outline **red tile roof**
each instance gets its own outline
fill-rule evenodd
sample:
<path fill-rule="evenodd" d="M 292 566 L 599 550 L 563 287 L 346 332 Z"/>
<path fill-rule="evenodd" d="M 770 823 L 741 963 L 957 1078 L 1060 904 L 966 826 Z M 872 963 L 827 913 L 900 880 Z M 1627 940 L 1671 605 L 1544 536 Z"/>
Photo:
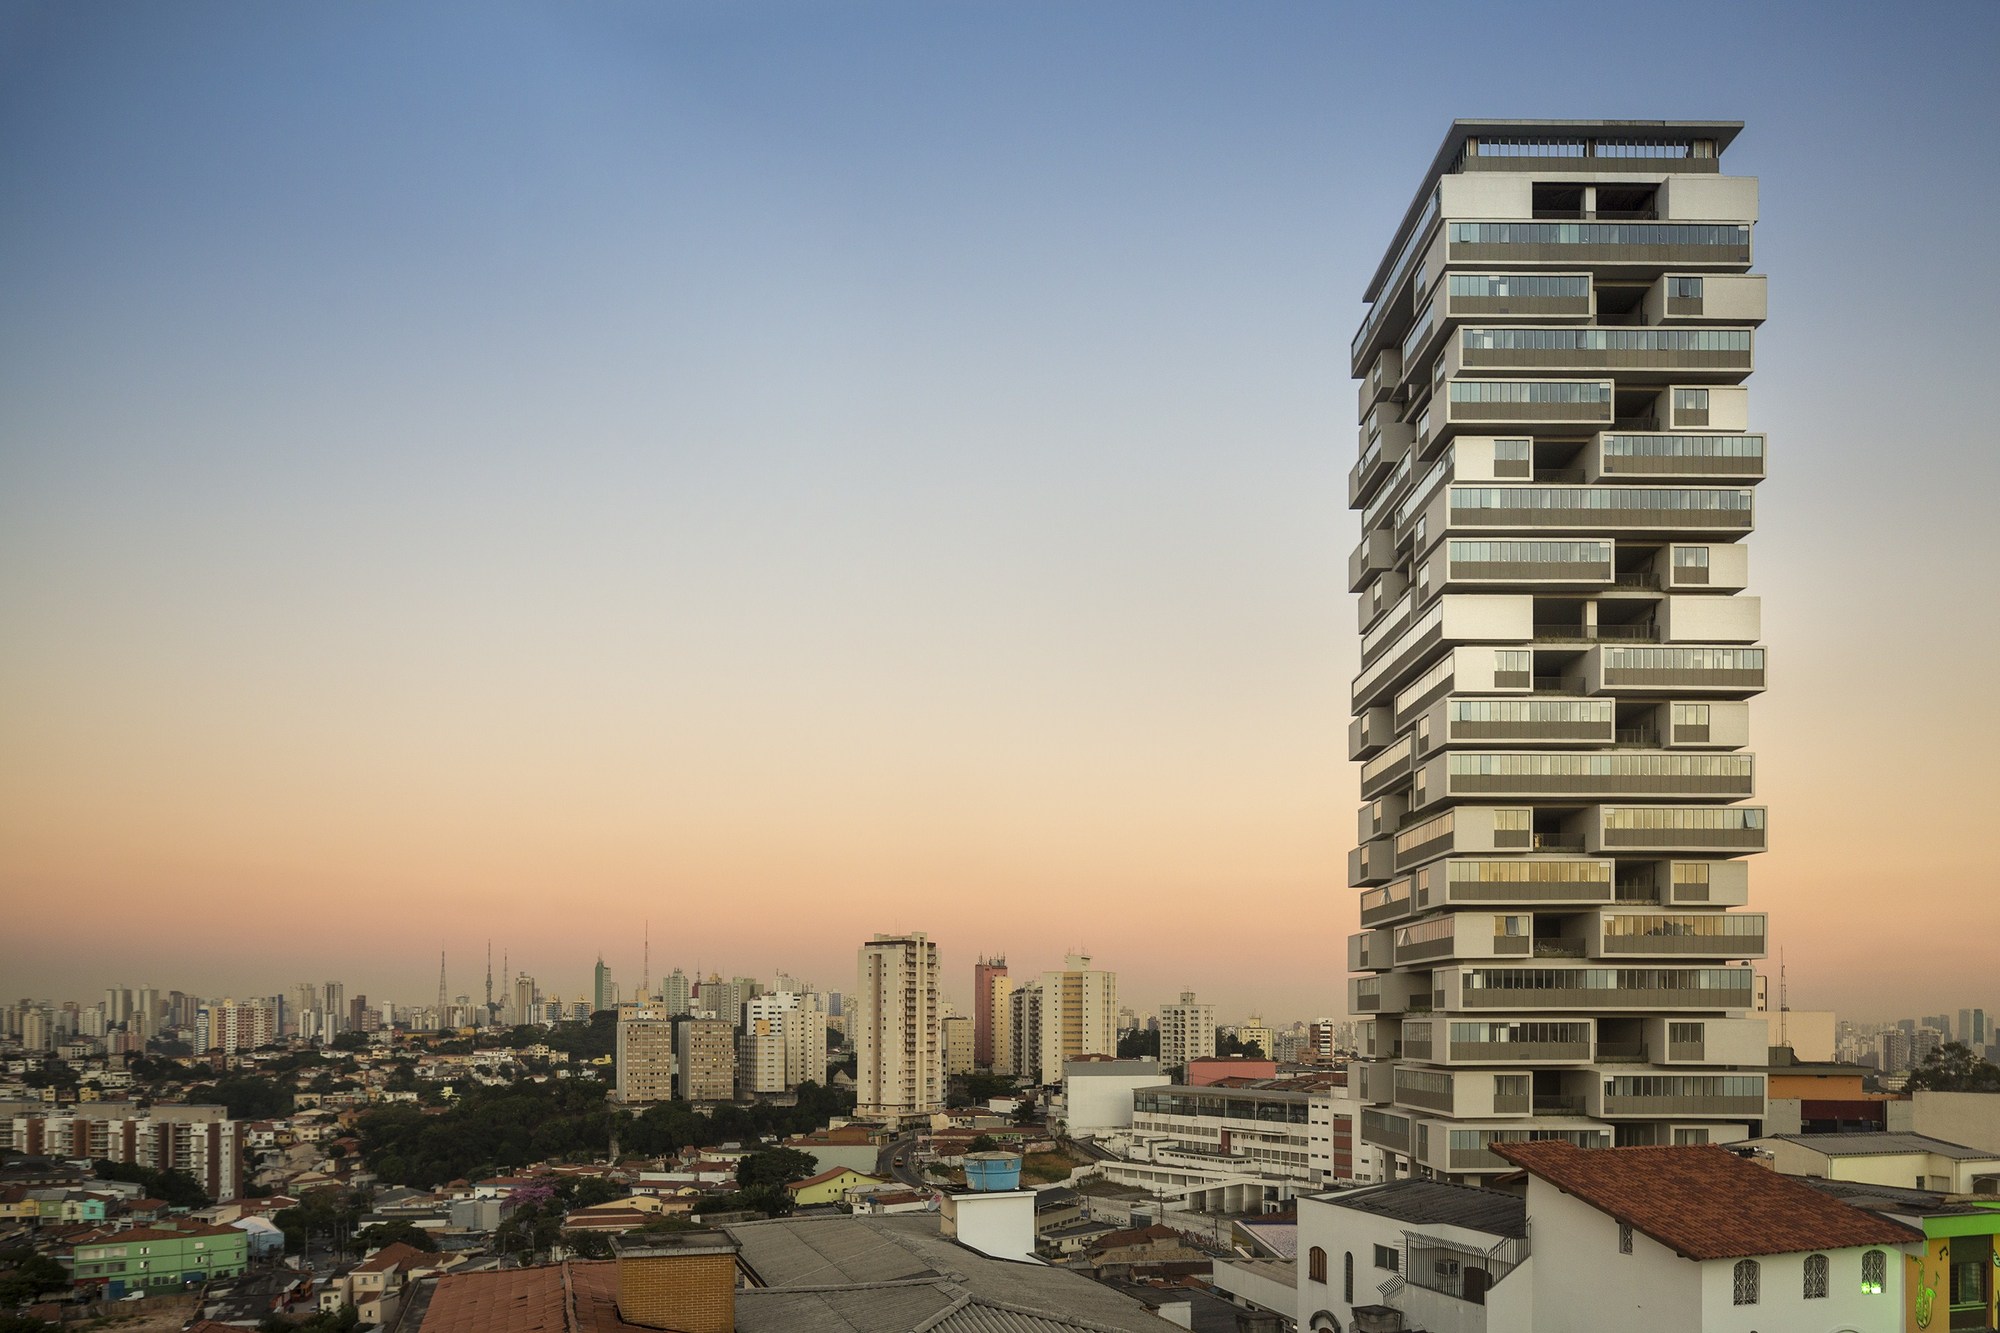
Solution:
<path fill-rule="evenodd" d="M 787 1183 L 786 1187 L 788 1191 L 795 1192 L 825 1183 L 847 1174 L 851 1173 L 863 1180 L 873 1181 L 883 1179 L 846 1167 L 835 1167 L 805 1179 Z"/>
<path fill-rule="evenodd" d="M 422 1333 L 564 1333 L 567 1324 L 561 1268 L 551 1266 L 444 1276 L 439 1281 L 422 1321 Z"/>
<path fill-rule="evenodd" d="M 1489 1147 L 1497 1155 L 1694 1261 L 1919 1242 L 1921 1233 L 1827 1196 L 1809 1186 L 1715 1146 L 1582 1149 L 1561 1140 L 1495 1142 Z"/>

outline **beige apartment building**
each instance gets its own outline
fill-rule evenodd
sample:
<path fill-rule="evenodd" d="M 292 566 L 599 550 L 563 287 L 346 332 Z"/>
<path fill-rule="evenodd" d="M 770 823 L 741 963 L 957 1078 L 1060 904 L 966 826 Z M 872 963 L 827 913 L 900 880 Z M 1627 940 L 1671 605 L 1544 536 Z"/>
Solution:
<path fill-rule="evenodd" d="M 856 993 L 852 996 L 849 1036 L 857 1052 L 857 1117 L 893 1122 L 926 1117 L 943 1107 L 942 1000 L 937 946 L 920 932 L 902 936 L 878 935 L 859 949 Z"/>
<path fill-rule="evenodd" d="M 673 1020 L 665 1006 L 657 1004 L 626 1004 L 619 1007 L 616 1031 L 616 1071 L 615 1096 L 618 1101 L 639 1104 L 672 1100 L 675 1068 Z"/>
<path fill-rule="evenodd" d="M 1180 993 L 1179 1002 L 1163 1006 L 1160 1015 L 1160 1062 L 1163 1068 L 1184 1070 L 1188 1060 L 1215 1055 L 1216 1049 L 1216 1029 L 1213 1006 L 1199 1002 L 1194 991 Z"/>
<path fill-rule="evenodd" d="M 941 1033 L 943 1072 L 948 1077 L 972 1072 L 975 1066 L 974 1055 L 974 1021 L 971 1016 L 951 1015 L 941 1019 Z"/>
<path fill-rule="evenodd" d="M 1349 938 L 1350 1011 L 1362 1020 L 1362 1142 L 1391 1173 L 1470 1181 L 1512 1169 L 1490 1149 L 1495 1141 L 1557 1137 L 1581 1146 L 1722 1143 L 1750 1137 L 1765 1114 L 1766 1032 L 1752 1009 L 1751 960 L 1765 955 L 1765 916 L 1747 911 L 1747 858 L 1768 839 L 1749 742 L 1749 702 L 1767 683 L 1759 600 L 1747 592 L 1755 488 L 1765 475 L 1766 437 L 1752 429 L 1746 386 L 1766 305 L 1764 277 L 1752 273 L 1758 182 L 1724 174 L 1720 160 L 1741 126 L 1726 122 L 1458 121 L 1444 139 L 1367 290 L 1368 312 L 1350 350 L 1359 386 L 1359 452 L 1348 486 L 1362 529 L 1348 566 L 1362 640 L 1349 741 L 1363 796 L 1349 881 L 1361 890 L 1360 931 Z"/>
<path fill-rule="evenodd" d="M 736 1092 L 736 1045 L 734 1024 L 725 1019 L 683 1017 L 676 1022 L 676 1089 L 681 1099 L 691 1102 L 725 1102 L 734 1100 Z"/>

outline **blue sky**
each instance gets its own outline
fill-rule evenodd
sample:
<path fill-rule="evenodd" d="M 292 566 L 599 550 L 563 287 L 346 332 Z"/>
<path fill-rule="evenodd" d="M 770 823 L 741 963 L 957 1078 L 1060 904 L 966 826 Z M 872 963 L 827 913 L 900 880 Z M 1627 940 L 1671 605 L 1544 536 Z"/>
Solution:
<path fill-rule="evenodd" d="M 410 942 L 354 966 L 355 983 L 421 998 L 437 936 L 472 949 L 464 904 L 487 903 L 560 985 L 649 913 L 679 920 L 668 961 L 839 978 L 873 929 L 932 927 L 954 967 L 991 948 L 1046 966 L 1080 943 L 1120 970 L 1140 1006 L 1194 984 L 1225 1006 L 1303 1016 L 1339 1005 L 1355 778 L 1344 757 L 1344 682 L 1355 666 L 1343 479 L 1355 446 L 1346 354 L 1363 286 L 1452 116 L 1702 117 L 1749 122 L 1724 167 L 1763 179 L 1758 266 L 1773 277 L 1752 417 L 1774 440 L 1752 565 L 1780 680 L 1755 721 L 1776 850 L 1752 871 L 1804 1002 L 1911 1011 L 1987 1000 L 1878 959 L 1941 948 L 1924 913 L 1862 931 L 1853 912 L 1886 892 L 1937 891 L 1942 912 L 1991 878 L 1977 838 L 1991 795 L 1993 611 L 1966 581 L 1995 557 L 1989 380 L 1996 300 L 1995 6 L 699 5 L 109 5 L 0 10 L 0 753 L 0 891 L 107 926 L 204 891 L 407 914 Z M 78 982 L 272 988 L 294 979 L 277 929 L 192 940 L 175 977 L 137 940 Z M 1937 837 L 1863 836 L 1918 789 Z M 7 945 L 0 970 L 61 993 L 71 973 Z M 731 917 L 744 900 L 791 905 L 763 934 Z M 584 921 L 542 915 L 579 892 L 597 907 Z"/>

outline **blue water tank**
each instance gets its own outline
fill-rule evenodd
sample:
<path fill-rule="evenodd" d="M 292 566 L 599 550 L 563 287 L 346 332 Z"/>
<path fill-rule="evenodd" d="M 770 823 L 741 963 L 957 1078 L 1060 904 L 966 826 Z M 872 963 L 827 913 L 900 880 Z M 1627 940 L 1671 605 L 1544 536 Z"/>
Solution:
<path fill-rule="evenodd" d="M 1020 1185 L 1022 1158 L 1018 1153 L 998 1151 L 967 1153 L 964 1158 L 964 1166 L 968 1188 L 975 1191 L 1005 1191 L 1018 1189 Z"/>

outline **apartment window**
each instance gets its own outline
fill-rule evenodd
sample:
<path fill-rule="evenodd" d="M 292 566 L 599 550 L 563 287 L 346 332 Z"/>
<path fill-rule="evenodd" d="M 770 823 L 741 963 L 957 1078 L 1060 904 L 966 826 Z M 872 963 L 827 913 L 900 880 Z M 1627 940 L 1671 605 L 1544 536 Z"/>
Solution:
<path fill-rule="evenodd" d="M 1710 1141 L 1710 1131 L 1706 1128 L 1675 1128 L 1674 1133 L 1674 1146 L 1706 1146 Z"/>
<path fill-rule="evenodd" d="M 1327 1282 L 1327 1257 L 1323 1248 L 1315 1246 L 1309 1250 L 1308 1276 L 1310 1281 L 1322 1284 Z"/>
<path fill-rule="evenodd" d="M 1494 653 L 1494 671 L 1499 672 L 1529 672 L 1532 666 L 1532 655 L 1530 651 L 1522 650 L 1501 650 Z"/>
<path fill-rule="evenodd" d="M 1703 295 L 1703 279 L 1699 277 L 1683 277 L 1669 277 L 1669 297 L 1701 299 Z"/>
<path fill-rule="evenodd" d="M 1633 1253 L 1633 1227 L 1626 1223 L 1620 1223 L 1618 1230 L 1618 1247 L 1621 1254 L 1629 1255 Z"/>
<path fill-rule="evenodd" d="M 1427 598 L 1430 590 L 1430 564 L 1426 561 L 1417 568 L 1417 592 L 1420 599 Z"/>
<path fill-rule="evenodd" d="M 1755 1260 L 1744 1259 L 1735 1264 L 1733 1274 L 1733 1304 L 1737 1306 L 1755 1305 L 1759 1303 L 1760 1287 L 1760 1267 Z"/>
<path fill-rule="evenodd" d="M 1862 1290 L 1864 1294 L 1883 1294 L 1885 1287 L 1887 1268 L 1887 1254 L 1881 1250 L 1870 1250 L 1865 1252 L 1862 1258 Z"/>
<path fill-rule="evenodd" d="M 1354 1300 L 1354 1257 L 1351 1251 L 1344 1254 L 1343 1279 L 1343 1300 L 1351 1306 Z"/>
<path fill-rule="evenodd" d="M 1818 1299 L 1829 1297 L 1829 1258 L 1824 1254 L 1808 1255 L 1804 1264 L 1803 1299 Z"/>
<path fill-rule="evenodd" d="M 1709 390 L 1696 388 L 1676 388 L 1673 392 L 1673 406 L 1678 411 L 1707 411 L 1709 407 Z"/>
<path fill-rule="evenodd" d="M 1691 703 L 1674 703 L 1672 707 L 1672 721 L 1676 727 L 1706 727 L 1711 725 L 1711 705 Z"/>
<path fill-rule="evenodd" d="M 1499 439 L 1494 442 L 1494 457 L 1496 461 L 1507 462 L 1524 462 L 1531 461 L 1532 440 L 1527 439 Z"/>
<path fill-rule="evenodd" d="M 1394 1272 L 1400 1272 L 1400 1252 L 1391 1246 L 1374 1245 L 1374 1266 L 1378 1269 Z"/>
<path fill-rule="evenodd" d="M 1706 546 L 1676 546 L 1674 550 L 1674 565 L 1678 568 L 1696 568 L 1707 569 L 1710 565 L 1710 552 Z"/>

